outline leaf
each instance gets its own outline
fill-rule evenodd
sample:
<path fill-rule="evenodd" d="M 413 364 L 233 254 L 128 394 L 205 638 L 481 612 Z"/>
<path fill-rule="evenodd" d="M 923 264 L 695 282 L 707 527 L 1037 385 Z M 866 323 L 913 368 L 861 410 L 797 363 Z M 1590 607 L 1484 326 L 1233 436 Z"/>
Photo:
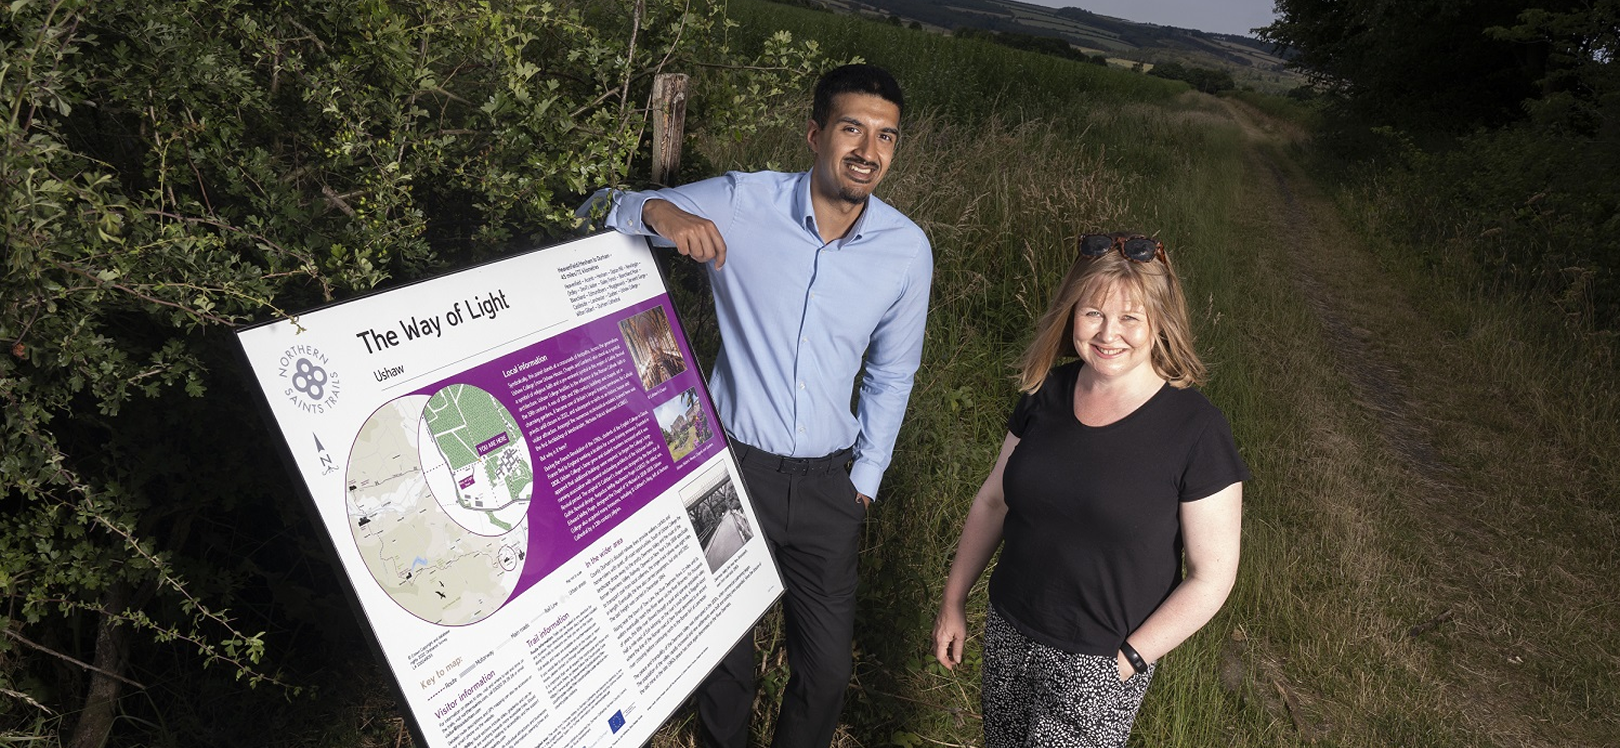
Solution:
<path fill-rule="evenodd" d="M 896 731 L 889 736 L 888 745 L 897 746 L 900 748 L 915 748 L 924 742 L 921 736 L 915 733 L 906 731 Z"/>

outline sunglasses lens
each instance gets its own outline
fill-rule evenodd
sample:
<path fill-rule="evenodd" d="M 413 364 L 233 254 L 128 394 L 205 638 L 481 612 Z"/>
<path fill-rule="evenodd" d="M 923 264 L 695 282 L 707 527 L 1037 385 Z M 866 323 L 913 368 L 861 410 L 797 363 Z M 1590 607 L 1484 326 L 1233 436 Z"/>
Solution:
<path fill-rule="evenodd" d="M 1138 237 L 1127 240 L 1123 246 L 1123 253 L 1127 258 L 1139 262 L 1149 262 L 1153 260 L 1158 249 L 1158 243 L 1151 239 Z"/>
<path fill-rule="evenodd" d="M 1113 238 L 1106 235 L 1084 235 L 1080 241 L 1080 254 L 1089 257 L 1096 257 L 1105 254 L 1113 248 Z"/>

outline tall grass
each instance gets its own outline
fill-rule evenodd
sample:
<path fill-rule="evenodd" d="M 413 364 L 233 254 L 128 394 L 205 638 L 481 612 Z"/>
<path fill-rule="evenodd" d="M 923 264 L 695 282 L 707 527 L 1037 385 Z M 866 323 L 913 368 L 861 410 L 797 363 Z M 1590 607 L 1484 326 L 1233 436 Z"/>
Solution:
<path fill-rule="evenodd" d="M 1258 158 L 1245 138 L 1297 139 L 1310 114 L 1271 101 L 1221 102 L 1145 76 L 750 0 L 730 0 L 740 40 L 782 27 L 818 41 L 837 59 L 858 55 L 892 70 L 907 89 L 909 107 L 893 172 L 879 193 L 922 225 L 934 242 L 937 267 L 925 356 L 892 469 L 867 527 L 857 639 L 857 682 L 838 745 L 979 745 L 976 642 L 955 675 L 932 664 L 927 636 L 966 507 L 994 458 L 1014 396 L 1010 367 L 1072 255 L 1077 233 L 1130 228 L 1159 234 L 1187 285 L 1201 351 L 1215 372 L 1204 392 L 1227 413 L 1256 480 L 1246 487 L 1244 562 L 1231 600 L 1210 626 L 1166 659 L 1137 724 L 1132 745 L 1556 745 L 1532 727 L 1576 745 L 1600 745 L 1620 704 L 1605 676 L 1619 667 L 1612 601 L 1620 598 L 1614 499 L 1620 472 L 1605 456 L 1620 453 L 1612 363 L 1555 320 L 1533 321 L 1516 305 L 1469 290 L 1471 277 L 1439 277 L 1395 241 L 1376 261 L 1361 254 L 1360 241 L 1401 235 L 1374 199 L 1347 202 L 1362 220 L 1346 225 L 1319 194 L 1277 194 L 1279 175 L 1306 184 L 1283 147 Z M 717 168 L 808 167 L 802 129 L 790 127 L 743 142 L 704 142 L 702 152 Z M 1371 392 L 1349 371 L 1362 348 L 1377 361 L 1393 392 Z M 783 679 L 774 630 L 765 657 L 767 687 Z M 661 734 L 662 745 L 689 745 L 688 723 Z M 983 621 L 983 587 L 969 605 L 974 624 Z"/>
<path fill-rule="evenodd" d="M 1241 193 L 1241 132 L 1219 106 L 1164 80 L 841 17 L 733 0 L 732 13 L 751 34 L 782 28 L 816 40 L 835 58 L 861 57 L 892 70 L 906 88 L 908 108 L 895 167 L 879 193 L 918 222 L 933 240 L 936 269 L 925 356 L 895 459 L 867 530 L 863 564 L 855 692 L 842 745 L 914 744 L 931 740 L 978 742 L 976 659 L 953 676 L 932 663 L 927 637 L 967 503 L 993 462 L 1015 394 L 1010 367 L 1072 257 L 1075 237 L 1083 232 L 1131 229 L 1156 233 L 1165 241 L 1200 310 L 1200 333 L 1218 373 L 1232 356 L 1220 352 L 1234 308 L 1229 251 L 1243 239 L 1231 221 Z M 1223 622 L 1175 656 L 1199 667 L 1161 669 L 1152 705 L 1142 716 L 1137 735 L 1151 744 L 1201 744 L 1233 709 L 1211 672 L 1229 629 Z M 790 128 L 744 142 L 705 142 L 703 152 L 717 168 L 807 168 L 809 160 L 802 129 Z M 767 652 L 766 686 L 780 681 L 779 653 Z M 982 590 L 971 609 L 976 620 L 984 612 Z M 679 728 L 663 739 L 680 744 Z"/>
<path fill-rule="evenodd" d="M 1605 745 L 1620 733 L 1620 691 L 1612 675 L 1620 665 L 1620 632 L 1615 601 L 1620 599 L 1620 468 L 1620 390 L 1615 377 L 1615 336 L 1592 328 L 1590 315 L 1504 284 L 1495 264 L 1470 262 L 1471 247 L 1450 248 L 1442 261 L 1387 218 L 1412 210 L 1403 190 L 1383 191 L 1376 185 L 1340 193 L 1340 206 L 1383 265 L 1397 270 L 1401 287 L 1421 302 L 1416 311 L 1437 326 L 1438 334 L 1409 339 L 1393 332 L 1377 343 L 1409 363 L 1409 376 L 1434 396 L 1420 408 L 1421 417 L 1434 424 L 1434 451 L 1445 458 L 1444 486 L 1468 499 L 1468 517 L 1453 530 L 1459 542 L 1445 553 L 1420 553 L 1423 561 L 1448 564 L 1451 574 L 1432 574 L 1431 598 L 1466 622 L 1436 642 L 1436 656 L 1448 658 L 1552 727 L 1544 738 L 1539 725 L 1518 726 L 1536 740 L 1555 745 Z M 1446 218 L 1436 213 L 1425 218 L 1438 224 Z M 1373 327 L 1381 333 L 1393 319 Z"/>

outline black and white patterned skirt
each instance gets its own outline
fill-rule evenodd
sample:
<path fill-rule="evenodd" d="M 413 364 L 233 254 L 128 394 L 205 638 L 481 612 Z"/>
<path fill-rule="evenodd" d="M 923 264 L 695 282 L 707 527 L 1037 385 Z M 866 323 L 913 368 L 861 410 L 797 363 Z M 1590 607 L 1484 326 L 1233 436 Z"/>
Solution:
<path fill-rule="evenodd" d="M 1115 748 L 1125 745 L 1137 713 L 1158 664 L 1150 665 L 1148 671 L 1120 682 L 1115 658 L 1069 653 L 1030 640 L 999 615 L 991 605 L 986 626 L 982 696 L 986 748 Z"/>

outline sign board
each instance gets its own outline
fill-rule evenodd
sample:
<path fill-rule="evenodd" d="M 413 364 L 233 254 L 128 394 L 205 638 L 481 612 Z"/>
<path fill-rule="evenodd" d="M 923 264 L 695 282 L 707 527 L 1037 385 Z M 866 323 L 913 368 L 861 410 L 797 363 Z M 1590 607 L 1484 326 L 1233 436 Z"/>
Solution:
<path fill-rule="evenodd" d="M 237 340 L 353 593 L 425 747 L 460 748 L 639 745 L 646 741 L 780 594 L 782 585 L 702 379 L 646 240 L 603 233 L 241 330 Z"/>

